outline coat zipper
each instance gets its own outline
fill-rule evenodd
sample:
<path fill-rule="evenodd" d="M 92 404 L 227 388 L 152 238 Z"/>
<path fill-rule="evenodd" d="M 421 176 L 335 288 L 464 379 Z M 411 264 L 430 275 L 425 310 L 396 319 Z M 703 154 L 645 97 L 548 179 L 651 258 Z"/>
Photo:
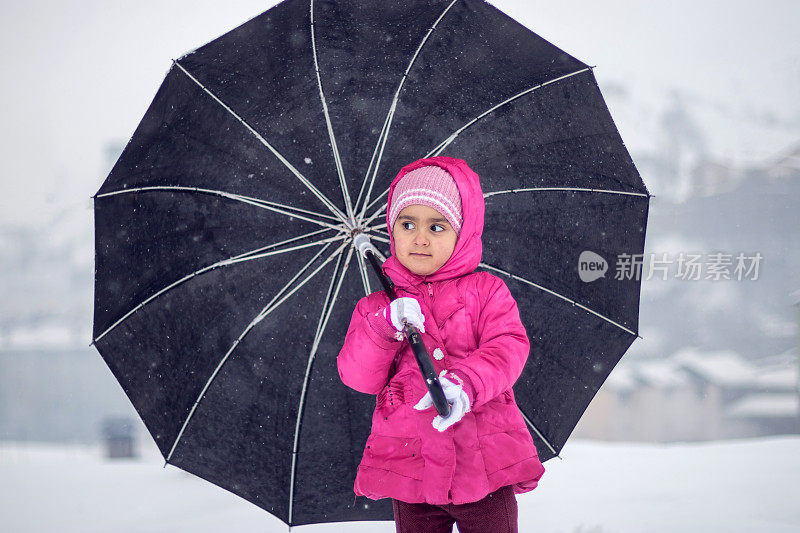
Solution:
<path fill-rule="evenodd" d="M 432 283 L 427 283 L 429 297 L 433 297 L 433 290 Z"/>

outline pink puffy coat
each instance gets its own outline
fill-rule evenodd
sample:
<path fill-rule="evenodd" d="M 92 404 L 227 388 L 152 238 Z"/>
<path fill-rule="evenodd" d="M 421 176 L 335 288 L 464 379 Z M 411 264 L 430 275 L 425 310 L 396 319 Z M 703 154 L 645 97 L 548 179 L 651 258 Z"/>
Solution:
<path fill-rule="evenodd" d="M 463 226 L 451 258 L 436 272 L 427 276 L 414 275 L 395 258 L 393 239 L 390 258 L 383 264 L 383 271 L 394 281 L 398 297 L 409 296 L 417 298 L 425 318 L 425 332 L 421 335 L 438 373 L 445 369 L 454 376 L 451 381 L 463 382 L 472 406 L 461 421 L 441 433 L 430 425 L 437 412 L 432 408 L 421 412 L 412 408 L 427 391 L 408 342 L 394 340 L 394 330 L 380 312 L 390 301 L 382 290 L 359 300 L 338 358 L 339 375 L 344 383 L 357 391 L 378 395 L 371 430 L 355 480 L 354 493 L 373 499 L 391 497 L 408 503 L 455 504 L 474 502 L 502 486 L 513 485 L 516 494 L 534 489 L 545 471 L 530 434 L 516 404 L 512 386 L 521 373 L 529 353 L 529 342 L 514 299 L 501 279 L 487 272 L 474 272 L 481 259 L 484 204 L 478 176 L 463 160 L 439 156 L 416 161 L 404 167 L 390 186 L 388 201 L 390 206 L 395 185 L 404 174 L 419 167 L 432 164 L 443 167 L 454 177 L 462 199 Z"/>

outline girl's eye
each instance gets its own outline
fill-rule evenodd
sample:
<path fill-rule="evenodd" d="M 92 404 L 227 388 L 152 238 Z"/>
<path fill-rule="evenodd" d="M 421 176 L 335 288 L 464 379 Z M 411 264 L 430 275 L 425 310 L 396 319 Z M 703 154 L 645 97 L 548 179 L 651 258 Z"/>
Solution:
<path fill-rule="evenodd" d="M 445 229 L 443 226 L 436 224 L 431 226 L 431 230 L 435 232 L 438 232 L 445 231 Z"/>
<path fill-rule="evenodd" d="M 407 230 L 411 230 L 414 229 L 414 226 L 412 222 L 402 222 L 402 227 Z"/>

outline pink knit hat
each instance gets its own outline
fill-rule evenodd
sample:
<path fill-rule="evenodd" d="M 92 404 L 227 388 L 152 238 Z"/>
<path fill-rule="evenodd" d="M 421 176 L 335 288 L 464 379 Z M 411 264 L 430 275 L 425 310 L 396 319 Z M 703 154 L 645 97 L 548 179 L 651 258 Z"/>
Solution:
<path fill-rule="evenodd" d="M 402 210 L 407 206 L 417 204 L 429 206 L 442 214 L 453 228 L 458 235 L 463 223 L 461 198 L 456 184 L 452 176 L 445 170 L 438 166 L 423 166 L 407 173 L 396 184 L 389 213 L 389 219 L 390 227 L 394 227 L 394 223 Z"/>

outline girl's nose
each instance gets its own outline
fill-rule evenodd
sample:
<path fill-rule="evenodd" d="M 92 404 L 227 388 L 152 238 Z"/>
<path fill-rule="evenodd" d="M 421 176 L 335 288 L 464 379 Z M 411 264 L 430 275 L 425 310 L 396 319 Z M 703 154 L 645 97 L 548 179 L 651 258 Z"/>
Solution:
<path fill-rule="evenodd" d="M 415 245 L 424 246 L 428 246 L 429 242 L 426 236 L 421 232 L 417 232 L 414 237 L 413 241 Z"/>

